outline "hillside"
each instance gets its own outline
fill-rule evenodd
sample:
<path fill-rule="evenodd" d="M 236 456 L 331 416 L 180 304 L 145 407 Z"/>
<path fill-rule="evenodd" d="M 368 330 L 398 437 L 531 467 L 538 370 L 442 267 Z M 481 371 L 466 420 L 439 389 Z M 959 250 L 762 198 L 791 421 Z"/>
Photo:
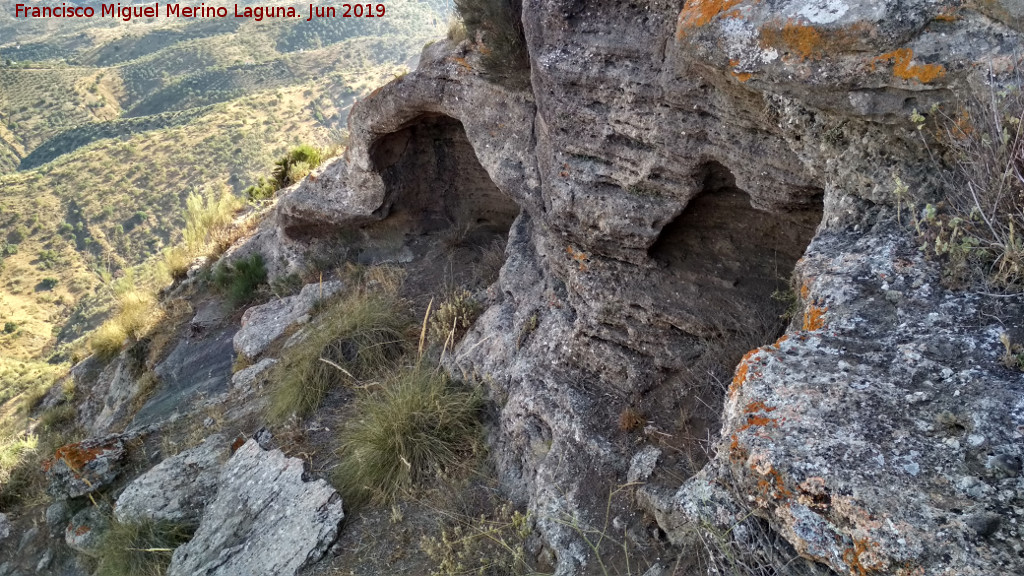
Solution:
<path fill-rule="evenodd" d="M 168 19 L 115 24 L 102 20 L 60 22 L 14 21 L 7 1 L 0 5 L 0 223 L 0 321 L 15 328 L 0 335 L 0 356 L 30 359 L 47 351 L 80 335 L 103 305 L 102 285 L 181 239 L 183 201 L 191 191 L 225 183 L 238 192 L 269 171 L 273 163 L 287 148 L 304 142 L 327 148 L 343 143 L 348 109 L 359 96 L 403 73 L 444 19 L 426 2 L 390 3 L 387 17 L 373 21 L 331 20 L 283 22 L 232 19 L 187 21 Z"/>

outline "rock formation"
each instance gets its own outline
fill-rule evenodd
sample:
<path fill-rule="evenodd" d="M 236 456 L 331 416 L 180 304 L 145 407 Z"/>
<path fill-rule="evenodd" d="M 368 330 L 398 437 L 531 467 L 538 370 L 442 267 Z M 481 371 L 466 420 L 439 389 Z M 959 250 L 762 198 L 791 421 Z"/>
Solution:
<path fill-rule="evenodd" d="M 450 370 L 484 378 L 501 410 L 490 436 L 507 489 L 530 507 L 561 575 L 594 571 L 592 556 L 566 518 L 600 526 L 609 492 L 624 481 L 639 442 L 664 449 L 639 497 L 671 541 L 683 545 L 716 528 L 736 541 L 761 529 L 778 547 L 761 555 L 796 572 L 851 574 L 1012 574 L 1024 567 L 1019 543 L 1022 376 L 998 365 L 1000 322 L 1020 323 L 1020 301 L 952 292 L 940 286 L 938 269 L 919 254 L 897 213 L 894 178 L 936 197 L 943 191 L 910 115 L 998 88 L 999 74 L 1017 65 L 1022 11 L 1012 2 L 715 1 L 574 3 L 533 1 L 522 6 L 531 64 L 531 90 L 508 90 L 486 80 L 471 41 L 425 48 L 419 69 L 357 103 L 350 117 L 351 140 L 347 152 L 282 199 L 277 211 L 274 254 L 338 228 L 378 237 L 391 227 L 457 226 L 469 222 L 511 227 L 496 299 L 454 353 Z M 792 273 L 802 310 L 786 328 L 773 294 L 784 292 Z M 685 475 L 702 470 L 682 485 L 658 469 Z M 708 456 L 691 451 L 704 438 Z"/>

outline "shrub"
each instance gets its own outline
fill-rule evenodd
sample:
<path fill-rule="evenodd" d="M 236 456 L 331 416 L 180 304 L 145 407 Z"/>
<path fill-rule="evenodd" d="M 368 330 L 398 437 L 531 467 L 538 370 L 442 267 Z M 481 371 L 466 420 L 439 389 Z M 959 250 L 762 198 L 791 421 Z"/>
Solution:
<path fill-rule="evenodd" d="M 522 21 L 522 0 L 456 0 L 456 10 L 463 21 L 470 37 L 475 38 L 481 31 L 484 45 L 481 49 L 484 73 L 500 83 L 512 88 L 523 89 L 529 85 L 530 61 Z"/>
<path fill-rule="evenodd" d="M 4 325 L 4 333 L 10 334 L 15 332 L 18 327 L 17 323 L 11 321 L 7 321 Z"/>
<path fill-rule="evenodd" d="M 429 324 L 432 340 L 445 345 L 453 345 L 462 338 L 481 312 L 481 306 L 466 289 L 453 291 L 431 316 Z"/>
<path fill-rule="evenodd" d="M 214 284 L 226 294 L 229 302 L 232 306 L 238 306 L 251 301 L 258 287 L 266 283 L 267 279 L 267 273 L 262 255 L 255 253 L 247 258 L 240 259 L 232 263 L 220 263 L 214 272 Z"/>
<path fill-rule="evenodd" d="M 443 371 L 418 364 L 393 372 L 378 385 L 357 398 L 352 407 L 352 417 L 345 421 L 339 435 L 341 462 L 335 469 L 332 480 L 347 502 L 357 506 L 372 499 L 389 501 L 401 490 L 423 481 L 431 474 L 455 465 L 474 449 L 481 431 L 480 414 L 482 403 L 479 393 L 449 379 Z"/>
<path fill-rule="evenodd" d="M 911 198 L 907 187 L 897 179 L 896 194 L 898 200 L 910 201 L 914 223 L 924 242 L 923 250 L 944 260 L 947 282 L 956 287 L 981 287 L 1014 292 L 1024 291 L 1024 95 L 1018 85 L 998 93 L 994 87 L 989 95 L 959 104 L 954 112 L 946 112 L 936 107 L 929 116 L 938 121 L 928 131 L 925 117 L 915 112 L 911 119 L 919 125 L 927 145 L 930 134 L 938 145 L 932 151 L 947 193 L 940 203 L 931 204 L 918 197 Z M 916 202 L 924 203 L 923 210 Z"/>
<path fill-rule="evenodd" d="M 274 367 L 269 415 L 271 419 L 280 422 L 294 414 L 305 415 L 318 408 L 329 389 L 354 379 L 380 374 L 402 355 L 407 347 L 407 332 L 413 323 L 406 307 L 393 292 L 372 292 L 358 290 L 332 303 L 307 330 L 304 338 L 286 350 L 280 362 Z"/>
<path fill-rule="evenodd" d="M 268 180 L 263 177 L 259 177 L 256 184 L 249 186 L 244 192 L 247 198 L 251 201 L 257 202 L 271 198 L 279 188 L 273 180 Z"/>
<path fill-rule="evenodd" d="M 46 277 L 40 281 L 38 286 L 43 290 L 51 290 L 57 286 L 59 282 L 59 279 L 52 277 Z"/>
<path fill-rule="evenodd" d="M 307 144 L 302 144 L 292 149 L 275 163 L 275 167 L 272 174 L 273 179 L 279 190 L 299 181 L 323 162 L 323 151 Z M 305 166 L 306 172 L 298 178 L 293 178 L 302 172 L 301 164 Z"/>
<path fill-rule="evenodd" d="M 163 576 L 170 561 L 174 549 L 188 541 L 191 536 L 190 531 L 184 526 L 163 521 L 144 520 L 137 522 L 119 522 L 112 519 L 109 531 L 105 534 L 97 554 L 98 558 L 96 576 Z"/>

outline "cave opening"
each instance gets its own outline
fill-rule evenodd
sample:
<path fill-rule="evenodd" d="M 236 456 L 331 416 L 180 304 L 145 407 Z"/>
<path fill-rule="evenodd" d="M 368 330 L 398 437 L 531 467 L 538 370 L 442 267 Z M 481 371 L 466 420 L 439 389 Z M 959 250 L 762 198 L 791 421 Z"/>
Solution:
<path fill-rule="evenodd" d="M 658 271 L 651 286 L 661 307 L 661 317 L 688 343 L 681 348 L 683 360 L 677 363 L 666 379 L 667 389 L 650 400 L 651 405 L 660 404 L 669 408 L 664 417 L 675 419 L 681 438 L 711 438 L 718 428 L 724 392 L 742 355 L 754 348 L 771 343 L 783 333 L 791 317 L 798 313 L 798 300 L 791 280 L 795 264 L 806 250 L 823 216 L 823 191 L 804 187 L 786 195 L 787 201 L 771 211 L 755 207 L 749 194 L 737 186 L 735 177 L 725 165 L 714 161 L 703 164 L 697 176 L 703 187 L 678 216 L 666 224 L 648 252 Z M 681 463 L 693 473 L 700 469 L 708 454 L 689 441 L 680 443 L 690 459 Z M 668 403 L 665 394 L 673 396 Z"/>
<path fill-rule="evenodd" d="M 368 234 L 386 239 L 391 236 L 407 253 L 409 274 L 417 277 L 407 285 L 419 285 L 424 293 L 454 286 L 464 287 L 472 291 L 485 288 L 495 280 L 502 264 L 509 230 L 520 209 L 493 181 L 478 159 L 461 122 L 447 115 L 425 114 L 414 119 L 398 130 L 380 137 L 369 149 L 372 169 L 381 176 L 386 194 L 378 213 L 383 219 L 367 228 Z M 363 260 L 373 260 L 374 255 L 372 250 L 363 252 Z"/>

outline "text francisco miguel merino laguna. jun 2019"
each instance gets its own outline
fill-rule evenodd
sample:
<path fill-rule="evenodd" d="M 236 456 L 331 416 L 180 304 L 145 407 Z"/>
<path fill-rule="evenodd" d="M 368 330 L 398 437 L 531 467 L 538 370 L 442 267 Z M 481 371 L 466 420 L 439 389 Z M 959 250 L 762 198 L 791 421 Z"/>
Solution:
<path fill-rule="evenodd" d="M 120 3 L 100 4 L 98 9 L 92 6 L 82 6 L 63 2 L 59 5 L 15 4 L 15 18 L 112 18 L 127 21 L 137 18 L 156 18 L 160 17 L 175 18 L 248 18 L 259 21 L 265 18 L 303 18 L 308 21 L 317 18 L 372 18 L 385 16 L 386 8 L 382 3 L 323 5 L 262 6 L 258 5 L 208 6 L 204 4 L 190 6 L 175 3 L 140 5 L 124 5 Z"/>

